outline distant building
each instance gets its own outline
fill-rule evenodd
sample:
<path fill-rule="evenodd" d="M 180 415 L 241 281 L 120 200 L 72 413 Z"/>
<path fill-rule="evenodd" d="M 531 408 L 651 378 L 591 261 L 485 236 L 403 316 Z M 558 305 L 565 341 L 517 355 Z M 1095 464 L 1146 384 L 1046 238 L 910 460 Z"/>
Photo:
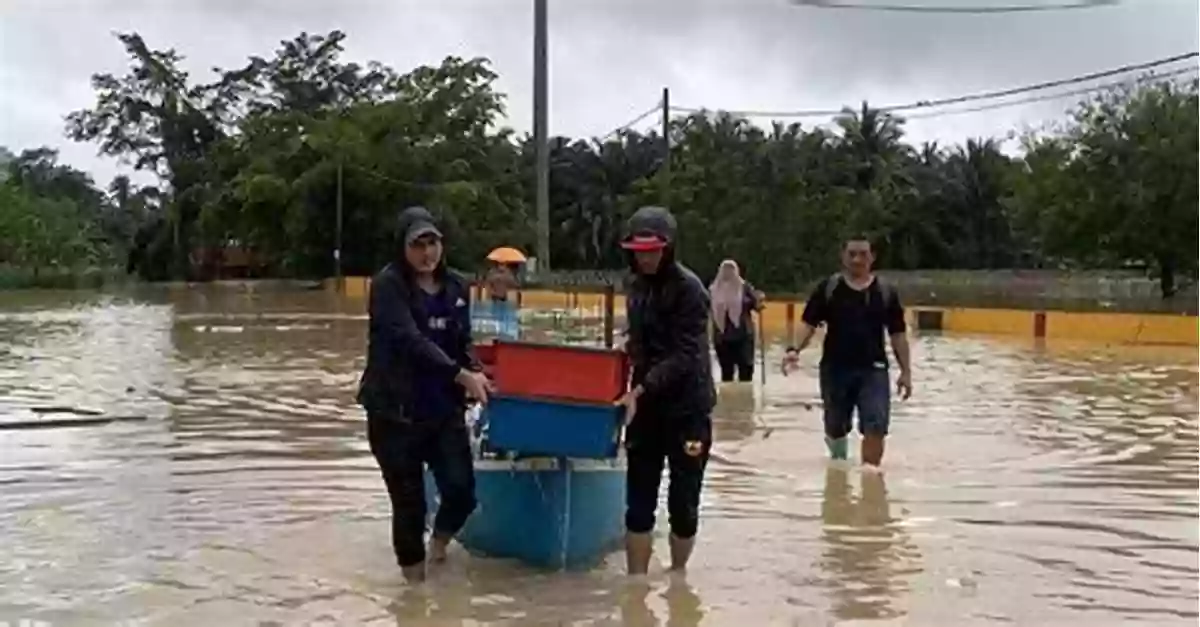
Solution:
<path fill-rule="evenodd" d="M 265 260 L 252 249 L 243 245 L 237 239 L 230 239 L 222 246 L 198 247 L 193 250 L 190 256 L 192 275 L 198 280 L 248 279 L 261 277 L 266 266 Z"/>

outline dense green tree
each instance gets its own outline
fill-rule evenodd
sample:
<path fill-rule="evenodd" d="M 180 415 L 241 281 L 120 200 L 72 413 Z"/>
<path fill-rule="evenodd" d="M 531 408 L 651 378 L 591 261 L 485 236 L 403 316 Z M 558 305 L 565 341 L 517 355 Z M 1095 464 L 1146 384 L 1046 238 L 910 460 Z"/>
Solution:
<path fill-rule="evenodd" d="M 142 264 L 147 270 L 173 267 L 178 275 L 186 267 L 194 223 L 199 211 L 199 201 L 193 189 L 202 183 L 206 168 L 204 160 L 213 144 L 224 136 L 219 117 L 231 108 L 220 85 L 188 85 L 188 74 L 179 67 L 183 57 L 172 49 L 161 51 L 151 49 L 138 33 L 118 34 L 132 63 L 126 75 L 98 74 L 91 77 L 97 100 L 92 108 L 73 112 L 67 116 L 67 135 L 74 140 L 97 142 L 101 154 L 116 157 L 140 170 L 152 171 L 163 181 L 163 189 L 169 190 L 165 215 L 154 222 L 160 229 L 151 236 L 153 254 Z M 154 278 L 161 278 L 161 271 L 153 272 Z"/>
<path fill-rule="evenodd" d="M 58 153 L 53 149 L 42 147 L 25 150 L 15 156 L 5 148 L 4 176 L 0 178 L 0 262 L 21 265 L 31 269 L 35 275 L 50 267 L 73 267 L 107 262 L 123 250 L 108 231 L 117 215 L 104 193 L 95 187 L 90 175 L 58 162 Z"/>
<path fill-rule="evenodd" d="M 70 166 L 58 163 L 58 151 L 48 148 L 42 147 L 23 151 L 7 162 L 7 181 L 34 196 L 58 199 L 68 199 L 80 205 L 83 210 L 98 214 L 105 200 L 103 193 L 96 188 L 91 176 Z"/>
<path fill-rule="evenodd" d="M 10 180 L 0 183 L 0 262 L 15 264 L 31 269 L 36 277 L 41 271 L 53 268 L 69 268 L 93 264 L 103 252 L 96 244 L 96 234 L 89 217 L 79 203 L 68 197 L 40 196 Z"/>
<path fill-rule="evenodd" d="M 347 270 L 364 272 L 386 257 L 392 218 L 403 205 L 425 203 L 443 211 L 462 240 L 454 251 L 465 260 L 493 243 L 506 242 L 526 231 L 518 153 L 507 132 L 491 130 L 503 112 L 502 96 L 491 87 L 496 77 L 485 60 L 450 57 L 437 67 L 420 67 L 404 75 L 375 62 L 364 66 L 340 60 L 345 35 L 336 30 L 328 35 L 301 35 L 280 45 L 272 59 L 252 58 L 243 68 L 220 72 L 216 82 L 192 85 L 175 50 L 154 51 L 136 34 L 119 35 L 133 64 L 125 76 L 96 75 L 97 104 L 68 116 L 68 135 L 77 140 L 99 142 L 101 153 L 120 157 L 159 176 L 163 183 L 162 214 L 149 216 L 136 238 L 143 275 L 160 278 L 165 253 L 171 256 L 176 277 L 186 269 L 189 253 L 198 246 L 217 247 L 236 241 L 254 248 L 278 274 L 325 275 L 333 271 L 339 170 L 344 208 L 344 258 Z"/>
<path fill-rule="evenodd" d="M 1081 104 L 1060 134 L 1029 139 L 1023 180 L 1016 186 L 1018 205 L 1026 224 L 1046 253 L 1077 265 L 1108 267 L 1143 265 L 1159 276 L 1164 298 L 1175 294 L 1180 273 L 1194 277 L 1198 266 L 1195 251 L 1198 230 L 1197 181 L 1200 130 L 1196 81 L 1184 84 L 1166 80 L 1126 86 L 1100 93 Z"/>
<path fill-rule="evenodd" d="M 1197 273 L 1191 247 L 1197 236 L 1197 83 L 1152 78 L 1098 93 L 1078 107 L 1060 131 L 1027 138 L 1019 155 L 1006 155 L 994 140 L 976 137 L 956 146 L 908 144 L 903 117 L 862 104 L 835 117 L 829 128 L 776 123 L 764 128 L 725 113 L 702 112 L 669 121 L 669 155 L 659 134 L 624 131 L 602 141 L 555 137 L 550 144 L 551 247 L 556 269 L 619 269 L 624 262 L 617 243 L 625 217 L 640 204 L 668 204 L 682 222 L 681 256 L 707 276 L 727 257 L 739 260 L 760 287 L 791 291 L 832 270 L 841 238 L 864 232 L 876 241 L 881 266 L 898 269 L 1052 267 L 1114 268 L 1140 264 L 1161 277 L 1164 295 L 1175 293 L 1180 277 Z M 192 82 L 175 50 L 153 50 L 136 34 L 119 35 L 132 64 L 127 74 L 94 76 L 95 104 L 68 116 L 68 135 L 158 176 L 159 184 L 139 190 L 120 178 L 105 192 L 58 194 L 72 184 L 95 191 L 89 180 L 66 177 L 42 180 L 36 155 L 4 170 L 19 179 L 22 200 L 9 203 L 30 212 L 43 199 L 70 197 L 103 240 L 132 247 L 131 264 L 149 279 L 181 276 L 194 249 L 237 242 L 257 251 L 272 275 L 327 276 L 334 271 L 340 197 L 343 271 L 368 274 L 392 255 L 392 220 L 404 205 L 425 204 L 445 218 L 455 266 L 477 268 L 490 247 L 533 245 L 534 145 L 501 126 L 505 104 L 487 60 L 452 58 L 403 73 L 378 63 L 343 60 L 345 35 L 337 31 L 283 41 L 270 57 L 252 57 L 239 69 L 218 70 L 210 83 Z"/>

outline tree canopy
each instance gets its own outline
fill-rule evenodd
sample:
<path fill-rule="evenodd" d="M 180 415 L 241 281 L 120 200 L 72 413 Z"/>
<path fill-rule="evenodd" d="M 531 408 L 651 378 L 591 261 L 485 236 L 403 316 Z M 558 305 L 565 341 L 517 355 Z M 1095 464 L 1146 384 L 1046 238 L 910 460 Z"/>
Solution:
<path fill-rule="evenodd" d="M 46 147 L 24 151 L 16 156 L 5 148 L 0 155 L 3 159 L 3 173 L 0 177 L 0 263 L 16 263 L 32 269 L 35 274 L 45 269 L 86 266 L 110 260 L 113 243 L 121 241 L 132 232 L 131 214 L 110 202 L 107 196 L 96 188 L 90 175 L 58 162 L 57 152 Z"/>
<path fill-rule="evenodd" d="M 736 258 L 765 289 L 794 289 L 829 271 L 843 236 L 863 232 L 874 239 L 882 266 L 895 269 L 1102 268 L 1141 267 L 1161 277 L 1165 296 L 1174 293 L 1180 277 L 1196 275 L 1198 137 L 1196 80 L 1143 77 L 1114 89 L 1098 91 L 1075 107 L 1055 131 L 1027 136 L 1017 157 L 1003 153 L 995 139 L 975 138 L 954 146 L 906 143 L 904 118 L 862 104 L 844 109 L 833 130 L 777 122 L 764 128 L 724 112 L 702 112 L 670 120 L 669 156 L 658 133 L 620 132 L 606 139 L 550 138 L 551 257 L 555 269 L 616 269 L 624 265 L 617 243 L 624 219 L 640 204 L 666 204 L 681 221 L 680 256 L 705 275 L 726 258 Z M 216 70 L 212 82 L 196 82 L 182 68 L 178 51 L 153 49 L 136 33 L 117 35 L 131 62 L 125 75 L 94 75 L 95 103 L 67 116 L 67 134 L 158 178 L 158 186 L 138 190 L 121 178 L 100 193 L 85 176 L 55 164 L 53 152 L 31 150 L 9 162 L 0 219 L 15 223 L 21 215 L 83 215 L 89 227 L 77 232 L 129 257 L 130 267 L 150 280 L 184 276 L 193 270 L 192 250 L 235 242 L 254 250 L 272 275 L 319 277 L 333 274 L 339 193 L 343 208 L 344 272 L 368 274 L 392 256 L 392 222 L 401 207 L 423 203 L 446 222 L 452 264 L 475 269 L 494 245 L 533 246 L 534 142 L 503 127 L 504 99 L 488 60 L 453 57 L 403 73 L 376 62 L 361 64 L 344 59 L 345 34 L 337 31 L 285 40 L 269 57 L 251 57 L 242 68 Z M 14 241 L 45 241 L 26 228 L 0 242 L 13 257 Z M 48 204 L 70 197 L 73 209 Z"/>

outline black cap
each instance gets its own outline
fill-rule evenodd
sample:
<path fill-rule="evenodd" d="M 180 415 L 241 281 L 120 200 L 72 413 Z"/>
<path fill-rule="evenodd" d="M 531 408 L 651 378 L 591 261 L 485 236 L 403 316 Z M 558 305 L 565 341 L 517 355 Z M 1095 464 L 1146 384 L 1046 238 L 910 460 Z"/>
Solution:
<path fill-rule="evenodd" d="M 443 235 L 436 225 L 433 217 L 426 208 L 418 206 L 406 208 L 400 215 L 398 222 L 398 233 L 401 243 L 406 246 L 411 244 L 417 239 L 423 236 L 432 234 L 441 239 Z"/>
<path fill-rule="evenodd" d="M 431 234 L 436 236 L 440 240 L 443 236 L 439 229 L 433 224 L 429 222 L 414 222 L 407 230 L 405 234 L 405 244 L 409 245 L 422 236 Z"/>
<path fill-rule="evenodd" d="M 678 226 L 675 218 L 668 209 L 658 206 L 642 206 L 629 219 L 626 225 L 626 235 L 623 242 L 623 248 L 634 249 L 661 248 L 674 243 Z"/>

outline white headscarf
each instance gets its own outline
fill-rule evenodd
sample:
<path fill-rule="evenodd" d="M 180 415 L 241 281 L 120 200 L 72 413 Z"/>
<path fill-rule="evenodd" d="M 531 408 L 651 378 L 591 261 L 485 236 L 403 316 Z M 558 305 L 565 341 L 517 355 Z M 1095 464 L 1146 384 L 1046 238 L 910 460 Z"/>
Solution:
<path fill-rule="evenodd" d="M 713 319 L 719 331 L 724 332 L 726 320 L 731 320 L 735 328 L 740 327 L 743 307 L 745 281 L 741 276 L 738 264 L 729 258 L 721 263 L 715 280 L 710 286 Z"/>

